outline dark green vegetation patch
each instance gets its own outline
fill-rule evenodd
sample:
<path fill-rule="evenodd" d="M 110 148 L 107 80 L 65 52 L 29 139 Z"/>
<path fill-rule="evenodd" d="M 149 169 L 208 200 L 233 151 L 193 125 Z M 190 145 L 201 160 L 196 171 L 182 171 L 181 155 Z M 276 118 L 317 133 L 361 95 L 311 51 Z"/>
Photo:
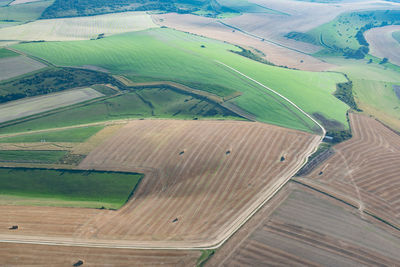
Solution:
<path fill-rule="evenodd" d="M 9 162 L 30 163 L 55 163 L 62 159 L 67 152 L 65 151 L 43 151 L 23 150 L 16 151 L 0 151 L 0 162 Z"/>
<path fill-rule="evenodd" d="M 166 12 L 189 13 L 202 12 L 210 16 L 215 16 L 226 12 L 233 13 L 237 11 L 225 6 L 219 4 L 217 0 L 95 0 L 81 0 L 77 1 L 65 0 L 55 0 L 54 3 L 43 12 L 42 17 L 43 18 L 68 17 L 93 15 L 117 12 L 130 11 L 141 11 L 156 10 Z"/>
<path fill-rule="evenodd" d="M 35 199 L 48 198 L 59 200 L 62 206 L 62 201 L 70 202 L 71 201 L 76 202 L 76 206 L 80 207 L 85 206 L 91 207 L 116 209 L 121 207 L 127 201 L 142 178 L 142 174 L 133 173 L 113 172 L 73 170 L 59 170 L 45 169 L 23 168 L 0 168 L 0 194 L 5 195 Z M 59 202 L 55 202 L 56 206 Z"/>
<path fill-rule="evenodd" d="M 336 97 L 348 105 L 353 109 L 357 111 L 361 111 L 357 106 L 357 105 L 354 99 L 353 91 L 352 89 L 353 85 L 352 81 L 347 81 L 349 82 L 342 83 L 338 83 L 337 85 L 337 89 L 334 94 Z"/>
<path fill-rule="evenodd" d="M 0 82 L 0 103 L 2 103 L 27 97 L 42 95 L 78 87 L 90 86 L 96 84 L 114 84 L 120 86 L 122 85 L 112 77 L 105 73 L 83 69 L 69 68 L 52 68 L 25 76 L 16 80 L 9 80 L 4 82 Z"/>

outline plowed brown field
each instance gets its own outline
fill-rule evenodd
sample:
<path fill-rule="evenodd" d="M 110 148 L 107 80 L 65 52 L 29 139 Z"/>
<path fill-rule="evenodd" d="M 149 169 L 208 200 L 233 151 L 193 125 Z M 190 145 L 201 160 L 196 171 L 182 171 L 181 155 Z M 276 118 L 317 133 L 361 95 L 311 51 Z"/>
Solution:
<path fill-rule="evenodd" d="M 197 260 L 201 253 L 198 251 L 175 251 L 116 249 L 91 248 L 55 246 L 39 245 L 15 244 L 0 243 L 0 266 L 48 266 L 69 267 L 81 260 L 85 263 L 81 266 L 91 266 L 95 267 L 102 266 L 116 266 L 120 267 L 124 266 L 128 267 L 137 266 L 195 266 Z"/>
<path fill-rule="evenodd" d="M 313 151 L 320 140 L 319 136 L 259 123 L 243 122 L 144 120 L 130 122 L 88 155 L 79 167 L 85 169 L 117 170 L 143 172 L 145 176 L 133 197 L 124 207 L 117 211 L 36 207 L 21 207 L 17 209 L 9 206 L 0 206 L 0 212 L 8 216 L 0 216 L 0 239 L 51 240 L 55 242 L 90 242 L 94 244 L 115 242 L 116 245 L 133 245 L 155 247 L 195 247 L 215 245 L 231 234 L 263 201 L 267 199 L 291 177 L 303 163 L 306 156 Z M 9 231 L 8 227 L 15 224 L 20 225 L 19 231 Z"/>
<path fill-rule="evenodd" d="M 240 230 L 219 249 L 215 253 L 205 266 L 398 266 L 400 262 L 400 257 L 398 253 L 400 246 L 400 238 L 398 234 L 394 235 L 390 228 L 369 216 L 363 218 L 357 210 L 339 201 L 303 186 L 291 182 L 287 185 L 265 206 L 243 226 Z"/>
<path fill-rule="evenodd" d="M 392 34 L 397 31 L 400 31 L 400 25 L 393 25 L 389 26 L 382 27 L 374 28 L 365 32 L 364 36 L 369 44 L 370 50 L 370 54 L 380 58 L 384 58 L 385 57 L 389 59 L 389 61 L 395 64 L 400 65 L 400 43 L 393 38 Z"/>
<path fill-rule="evenodd" d="M 353 138 L 346 142 L 334 147 L 335 154 L 317 168 L 305 178 L 299 178 L 303 182 L 310 183 L 329 191 L 340 197 L 344 196 L 361 209 L 371 213 L 398 226 L 400 223 L 400 136 L 383 125 L 379 122 L 371 118 L 362 115 L 350 114 L 351 123 L 353 134 Z"/>

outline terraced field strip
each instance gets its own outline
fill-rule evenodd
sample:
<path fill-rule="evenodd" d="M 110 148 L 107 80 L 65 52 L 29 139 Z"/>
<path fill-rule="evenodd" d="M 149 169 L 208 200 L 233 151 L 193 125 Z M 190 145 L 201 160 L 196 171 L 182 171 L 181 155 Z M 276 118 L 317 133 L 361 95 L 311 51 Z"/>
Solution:
<path fill-rule="evenodd" d="M 335 147 L 335 154 L 305 177 L 323 187 L 325 185 L 333 190 L 357 200 L 360 210 L 364 210 L 395 225 L 400 225 L 400 204 L 399 200 L 400 196 L 399 176 L 400 170 L 400 136 L 372 118 L 355 114 L 349 114 L 353 133 L 353 138 Z"/>
<path fill-rule="evenodd" d="M 71 105 L 89 100 L 103 96 L 104 95 L 91 88 L 85 88 L 83 89 L 79 89 L 64 91 L 36 97 L 27 98 L 10 102 L 0 105 L 0 123 L 13 120 L 24 117 L 48 111 L 54 109 Z"/>
<path fill-rule="evenodd" d="M 138 120 L 129 123 L 89 154 L 79 167 L 83 169 L 116 170 L 145 173 L 145 177 L 137 189 L 133 198 L 122 208 L 116 212 L 100 211 L 72 211 L 66 214 L 61 210 L 52 208 L 32 209 L 19 209 L 11 212 L 0 206 L 0 211 L 9 214 L 8 218 L 0 219 L 0 237 L 3 241 L 18 242 L 27 241 L 54 244 L 135 248 L 192 249 L 218 246 L 236 231 L 267 200 L 303 165 L 307 156 L 313 152 L 320 142 L 319 136 L 259 123 L 243 122 L 147 120 Z M 8 225 L 11 221 L 19 221 L 23 231 L 13 232 L 13 236 L 1 226 Z M 60 231 L 58 220 L 70 226 Z M 82 214 L 76 217 L 75 212 Z"/>
<path fill-rule="evenodd" d="M 12 57 L 0 58 L 0 81 L 8 79 L 31 72 L 32 72 L 43 68 L 47 66 L 40 62 L 30 58 L 26 56 L 19 56 L 15 57 Z"/>

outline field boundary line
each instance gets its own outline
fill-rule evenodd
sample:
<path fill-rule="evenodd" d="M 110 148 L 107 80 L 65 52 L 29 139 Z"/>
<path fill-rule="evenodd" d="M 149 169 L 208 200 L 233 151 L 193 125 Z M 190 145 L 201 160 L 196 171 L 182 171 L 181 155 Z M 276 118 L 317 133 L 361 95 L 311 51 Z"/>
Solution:
<path fill-rule="evenodd" d="M 321 128 L 322 132 L 323 132 L 322 137 L 324 137 L 326 133 L 326 131 L 324 127 L 307 113 L 293 102 L 286 97 L 267 86 L 256 80 L 246 75 L 230 66 L 220 61 L 216 60 L 214 61 L 228 68 L 237 73 L 250 80 L 268 90 L 277 95 L 288 102 L 297 109 L 310 119 Z"/>

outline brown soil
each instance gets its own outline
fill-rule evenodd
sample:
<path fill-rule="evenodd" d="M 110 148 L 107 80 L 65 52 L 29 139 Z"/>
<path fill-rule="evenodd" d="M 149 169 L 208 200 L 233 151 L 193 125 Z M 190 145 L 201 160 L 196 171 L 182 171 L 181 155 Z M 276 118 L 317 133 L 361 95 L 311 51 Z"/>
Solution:
<path fill-rule="evenodd" d="M 318 186 L 336 195 L 343 195 L 351 198 L 361 210 L 371 213 L 397 226 L 400 226 L 400 182 L 399 178 L 400 168 L 400 136 L 374 119 L 362 115 L 350 114 L 353 138 L 345 142 L 335 146 L 335 154 L 304 178 L 298 180 L 308 183 L 318 184 Z"/>
<path fill-rule="evenodd" d="M 0 237 L 4 239 L 47 240 L 74 242 L 81 240 L 95 244 L 102 242 L 128 245 L 181 247 L 186 246 L 212 246 L 228 236 L 256 209 L 261 202 L 268 198 L 293 175 L 303 163 L 306 156 L 312 152 L 320 141 L 320 137 L 296 131 L 259 123 L 244 122 L 141 120 L 130 122 L 88 155 L 78 167 L 85 169 L 115 170 L 141 172 L 146 174 L 133 197 L 124 207 L 117 211 L 39 207 L 24 207 L 0 206 L 0 212 L 7 215 L 0 217 Z M 7 229 L 11 225 L 20 225 L 20 230 L 11 232 Z M 285 161 L 279 160 L 284 153 Z M 176 217 L 179 221 L 173 222 Z"/>

